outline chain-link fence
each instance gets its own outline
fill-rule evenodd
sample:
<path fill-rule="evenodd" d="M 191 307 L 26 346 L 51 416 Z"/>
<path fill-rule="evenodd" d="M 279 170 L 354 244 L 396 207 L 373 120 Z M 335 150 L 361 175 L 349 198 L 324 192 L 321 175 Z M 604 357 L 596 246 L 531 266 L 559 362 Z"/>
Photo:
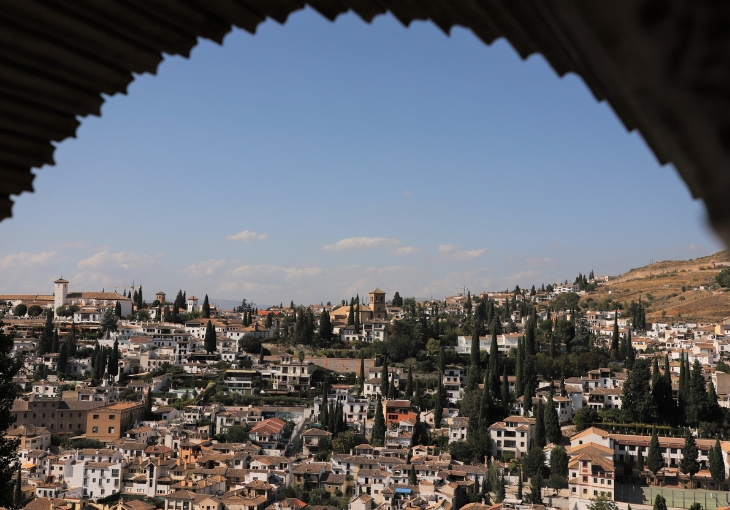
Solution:
<path fill-rule="evenodd" d="M 730 506 L 730 492 L 671 488 L 616 484 L 614 496 L 615 501 L 638 504 L 653 505 L 655 498 L 659 494 L 665 498 L 668 507 L 689 508 L 695 501 L 702 505 L 703 510 L 714 510 L 719 507 Z"/>

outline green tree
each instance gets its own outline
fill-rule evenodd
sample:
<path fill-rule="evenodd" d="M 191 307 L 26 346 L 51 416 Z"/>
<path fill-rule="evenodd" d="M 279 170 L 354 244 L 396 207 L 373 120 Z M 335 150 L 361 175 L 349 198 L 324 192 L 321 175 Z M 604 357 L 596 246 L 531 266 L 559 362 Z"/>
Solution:
<path fill-rule="evenodd" d="M 680 459 L 679 466 L 681 472 L 690 476 L 690 482 L 693 476 L 699 471 L 699 465 L 698 458 L 699 452 L 694 437 L 689 429 L 687 429 L 684 438 L 685 443 L 682 452 L 682 458 Z"/>
<path fill-rule="evenodd" d="M 389 377 L 388 356 L 387 353 L 383 355 L 383 362 L 381 378 L 381 393 L 384 398 L 388 396 L 390 380 Z"/>
<path fill-rule="evenodd" d="M 510 398 L 509 385 L 507 371 L 507 366 L 505 365 L 503 369 L 502 383 L 501 390 L 501 399 L 502 403 L 503 411 L 505 415 L 509 415 L 510 411 Z"/>
<path fill-rule="evenodd" d="M 416 475 L 415 465 L 411 464 L 410 470 L 409 473 L 409 484 L 413 486 L 417 486 L 418 484 L 417 473 Z"/>
<path fill-rule="evenodd" d="M 548 402 L 544 409 L 544 423 L 546 440 L 550 443 L 559 444 L 562 437 L 558 414 L 554 406 L 552 391 L 548 398 Z"/>
<path fill-rule="evenodd" d="M 498 483 L 494 490 L 495 496 L 495 503 L 501 503 L 505 499 L 506 491 L 506 486 L 503 473 L 501 473 Z"/>
<path fill-rule="evenodd" d="M 439 373 L 437 390 L 436 392 L 434 406 L 434 428 L 437 429 L 441 427 L 441 423 L 443 414 L 443 393 L 442 380 L 443 378 L 441 373 Z"/>
<path fill-rule="evenodd" d="M 28 311 L 28 307 L 25 304 L 21 303 L 17 305 L 16 305 L 13 310 L 14 315 L 18 317 L 22 317 L 26 315 Z"/>
<path fill-rule="evenodd" d="M 636 422 L 645 423 L 650 420 L 653 413 L 651 389 L 650 383 L 651 379 L 651 375 L 647 360 L 642 358 L 636 361 L 632 370 L 629 371 L 628 375 L 623 387 L 622 408 L 625 415 L 630 422 Z"/>
<path fill-rule="evenodd" d="M 718 482 L 723 482 L 726 478 L 725 465 L 723 459 L 723 452 L 720 443 L 719 438 L 716 438 L 715 446 L 710 448 L 709 457 L 709 467 L 712 478 Z"/>
<path fill-rule="evenodd" d="M 39 338 L 38 345 L 37 353 L 39 356 L 47 353 L 52 352 L 53 329 L 53 312 L 49 310 L 47 314 L 43 330 Z"/>
<path fill-rule="evenodd" d="M 706 382 L 703 375 L 702 367 L 699 360 L 695 359 L 692 369 L 689 372 L 689 396 L 686 403 L 686 420 L 688 424 L 695 427 L 699 425 L 700 421 L 705 421 L 708 414 L 709 406 Z"/>
<path fill-rule="evenodd" d="M 409 365 L 405 393 L 406 398 L 410 400 L 412 398 L 413 394 L 413 382 L 412 369 L 412 365 Z"/>
<path fill-rule="evenodd" d="M 664 465 L 664 460 L 660 449 L 656 427 L 654 427 L 652 431 L 652 435 L 649 446 L 646 462 L 647 468 L 653 473 L 655 482 L 658 471 L 662 469 Z"/>
<path fill-rule="evenodd" d="M 210 320 L 208 320 L 205 333 L 204 339 L 204 343 L 206 352 L 211 353 L 215 352 L 217 348 L 216 332 Z"/>
<path fill-rule="evenodd" d="M 535 445 L 541 448 L 546 445 L 546 435 L 544 419 L 545 414 L 544 407 L 542 400 L 540 400 L 536 409 L 535 416 L 536 420 L 535 425 Z"/>
<path fill-rule="evenodd" d="M 109 359 L 108 368 L 108 372 L 111 377 L 114 378 L 119 374 L 119 355 L 118 342 L 119 341 L 115 340 Z"/>
<path fill-rule="evenodd" d="M 398 291 L 396 291 L 392 299 L 392 305 L 395 307 L 402 307 L 403 305 L 403 299 L 400 295 Z"/>
<path fill-rule="evenodd" d="M 321 338 L 326 341 L 330 341 L 332 338 L 333 329 L 329 312 L 324 309 L 320 317 L 319 328 L 319 333 Z"/>
<path fill-rule="evenodd" d="M 598 412 L 594 409 L 588 406 L 584 406 L 574 415 L 573 419 L 573 423 L 576 428 L 576 432 L 580 432 L 584 430 L 593 424 L 599 421 L 599 417 Z"/>
<path fill-rule="evenodd" d="M 61 377 L 63 377 L 66 371 L 68 360 L 68 351 L 67 342 L 62 342 L 59 350 L 59 354 L 57 362 L 57 374 Z"/>
<path fill-rule="evenodd" d="M 27 312 L 30 317 L 36 317 L 40 316 L 43 312 L 43 308 L 38 305 L 32 305 L 28 308 Z"/>
<path fill-rule="evenodd" d="M 522 360 L 524 356 L 524 345 L 523 340 L 518 339 L 518 346 L 516 351 L 515 372 L 515 390 L 514 395 L 515 399 L 516 399 L 522 396 L 524 392 L 523 389 L 523 373 Z"/>
<path fill-rule="evenodd" d="M 522 462 L 522 468 L 526 477 L 530 478 L 535 475 L 541 476 L 541 472 L 544 466 L 545 460 L 545 455 L 542 447 L 541 447 L 536 444 L 529 449 Z"/>
<path fill-rule="evenodd" d="M 530 492 L 527 498 L 531 504 L 541 505 L 543 504 L 541 492 L 542 486 L 542 477 L 538 474 L 531 476 L 530 483 Z"/>
<path fill-rule="evenodd" d="M 617 319 L 618 319 L 618 306 L 614 311 L 614 322 L 612 338 L 611 343 L 611 349 L 610 351 L 611 359 L 618 360 L 620 355 L 619 348 L 619 331 Z"/>
<path fill-rule="evenodd" d="M 152 395 L 152 391 L 148 389 L 145 400 L 145 419 L 147 420 L 151 420 L 153 416 L 152 413 L 152 402 L 153 398 Z"/>
<path fill-rule="evenodd" d="M 210 308 L 209 299 L 207 294 L 205 294 L 204 301 L 202 307 L 202 317 L 205 318 L 210 318 Z"/>
<path fill-rule="evenodd" d="M 379 393 L 377 398 L 375 415 L 370 444 L 374 446 L 383 446 L 385 438 L 385 423 L 382 405 L 381 397 Z"/>
<path fill-rule="evenodd" d="M 591 500 L 591 502 L 588 506 L 588 510 L 618 510 L 618 507 L 612 499 L 608 496 L 604 494 L 599 494 Z"/>
<path fill-rule="evenodd" d="M 23 364 L 22 356 L 13 356 L 13 349 L 14 345 L 12 337 L 6 334 L 2 323 L 0 321 L 0 431 L 6 431 L 15 420 L 10 412 L 18 392 L 18 387 L 12 380 L 18 373 Z M 14 503 L 14 486 L 16 482 L 16 472 L 19 468 L 19 462 L 18 453 L 19 441 L 11 436 L 0 435 L 0 506 L 13 507 Z"/>
<path fill-rule="evenodd" d="M 493 332 L 492 335 L 490 347 L 489 362 L 488 368 L 490 373 L 492 377 L 492 387 L 496 388 L 499 383 L 499 374 L 501 373 L 499 359 L 499 353 L 497 339 L 497 334 Z"/>
<path fill-rule="evenodd" d="M 716 276 L 716 280 L 719 285 L 723 287 L 730 287 L 730 268 L 725 268 L 720 271 L 720 273 Z"/>
<path fill-rule="evenodd" d="M 551 449 L 550 458 L 550 469 L 551 473 L 556 473 L 564 477 L 568 477 L 568 456 L 566 450 L 561 445 L 556 445 Z"/>
<path fill-rule="evenodd" d="M 480 359 L 480 344 L 479 333 L 480 327 L 479 322 L 477 317 L 473 328 L 471 342 L 471 364 L 474 366 L 478 366 Z"/>
<path fill-rule="evenodd" d="M 364 353 L 361 353 L 360 362 L 360 370 L 359 379 L 360 393 L 364 392 L 365 370 L 364 357 Z"/>
<path fill-rule="evenodd" d="M 112 308 L 107 308 L 104 313 L 100 326 L 102 333 L 105 334 L 116 331 L 117 329 L 117 318 Z"/>
<path fill-rule="evenodd" d="M 517 486 L 516 499 L 521 500 L 523 499 L 523 476 L 521 467 L 519 468 L 518 469 L 518 479 Z"/>
<path fill-rule="evenodd" d="M 653 506 L 653 510 L 667 510 L 666 500 L 662 495 L 658 494 L 657 495 Z"/>
<path fill-rule="evenodd" d="M 15 508 L 19 509 L 23 507 L 22 484 L 22 473 L 19 467 L 16 472 L 17 473 L 16 478 L 15 486 L 14 499 Z"/>

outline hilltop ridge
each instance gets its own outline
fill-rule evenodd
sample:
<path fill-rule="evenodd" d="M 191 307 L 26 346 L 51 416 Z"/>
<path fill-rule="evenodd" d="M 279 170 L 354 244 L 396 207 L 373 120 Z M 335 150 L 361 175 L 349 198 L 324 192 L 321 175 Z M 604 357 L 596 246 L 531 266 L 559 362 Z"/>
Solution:
<path fill-rule="evenodd" d="M 699 321 L 718 321 L 730 315 L 730 292 L 716 286 L 715 277 L 725 267 L 730 267 L 730 251 L 726 250 L 695 259 L 662 261 L 638 268 L 634 268 L 618 276 L 609 283 L 600 287 L 597 291 L 582 298 L 580 304 L 590 306 L 592 301 L 600 302 L 607 299 L 627 304 L 640 299 L 647 307 L 647 319 L 652 321 L 685 319 Z"/>

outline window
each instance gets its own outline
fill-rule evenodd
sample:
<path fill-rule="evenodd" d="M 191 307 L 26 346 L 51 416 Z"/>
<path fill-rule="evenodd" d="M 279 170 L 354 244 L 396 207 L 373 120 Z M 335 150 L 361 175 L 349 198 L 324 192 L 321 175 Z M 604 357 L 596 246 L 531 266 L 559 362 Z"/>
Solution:
<path fill-rule="evenodd" d="M 96 427 L 92 427 L 92 433 L 98 433 L 98 427 L 94 426 Z"/>
<path fill-rule="evenodd" d="M 108 433 L 112 434 L 113 432 L 114 434 L 115 429 L 114 427 L 108 427 Z"/>
<path fill-rule="evenodd" d="M 109 418 L 110 420 L 114 420 L 115 419 L 115 415 L 111 414 L 110 416 L 109 414 Z"/>
<path fill-rule="evenodd" d="M 93 416 L 92 414 L 92 419 L 97 420 L 95 419 L 99 419 L 99 415 L 98 414 L 94 414 Z"/>

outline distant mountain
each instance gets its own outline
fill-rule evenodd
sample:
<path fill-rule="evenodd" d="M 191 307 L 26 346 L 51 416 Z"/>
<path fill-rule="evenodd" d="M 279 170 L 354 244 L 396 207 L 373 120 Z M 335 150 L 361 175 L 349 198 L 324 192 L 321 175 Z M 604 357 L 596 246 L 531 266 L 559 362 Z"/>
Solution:
<path fill-rule="evenodd" d="M 231 310 L 241 305 L 241 300 L 218 299 L 214 298 L 209 298 L 210 303 L 216 305 L 223 310 Z M 255 307 L 261 310 L 268 308 L 273 305 L 264 304 L 260 304 L 256 303 Z"/>

